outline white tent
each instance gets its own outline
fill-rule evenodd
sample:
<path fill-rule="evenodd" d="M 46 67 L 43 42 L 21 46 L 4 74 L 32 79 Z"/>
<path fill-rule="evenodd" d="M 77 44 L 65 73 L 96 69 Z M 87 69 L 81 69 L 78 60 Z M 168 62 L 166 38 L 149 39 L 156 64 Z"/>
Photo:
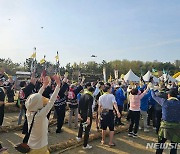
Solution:
<path fill-rule="evenodd" d="M 163 78 L 166 82 L 167 78 L 169 80 L 167 81 L 176 82 L 176 79 L 175 79 L 168 74 L 169 75 L 166 74 L 164 74 L 160 77 Z"/>
<path fill-rule="evenodd" d="M 130 69 L 128 73 L 124 76 L 124 80 L 127 81 L 132 81 L 137 82 L 141 79 L 136 75 L 135 75 L 131 69 Z"/>
<path fill-rule="evenodd" d="M 180 74 L 176 79 L 176 80 L 180 82 Z"/>
<path fill-rule="evenodd" d="M 149 70 L 143 77 L 144 82 L 145 81 L 149 81 L 149 80 L 152 75 L 154 82 L 159 82 L 159 79 L 157 77 L 153 76 L 151 72 Z"/>

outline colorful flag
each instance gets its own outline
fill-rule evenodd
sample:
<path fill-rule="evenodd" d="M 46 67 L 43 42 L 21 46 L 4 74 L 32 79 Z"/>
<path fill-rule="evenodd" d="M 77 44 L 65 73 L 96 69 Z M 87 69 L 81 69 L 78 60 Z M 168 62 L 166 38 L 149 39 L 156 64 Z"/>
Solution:
<path fill-rule="evenodd" d="M 59 56 L 58 53 L 55 57 L 56 61 L 59 61 Z"/>
<path fill-rule="evenodd" d="M 153 74 L 155 72 L 157 72 L 157 70 L 153 68 L 152 69 Z"/>
<path fill-rule="evenodd" d="M 44 58 L 40 60 L 40 64 L 44 64 L 46 62 L 45 58 Z"/>
<path fill-rule="evenodd" d="M 57 63 L 59 60 L 59 55 L 57 50 L 57 55 L 55 57 Z"/>
<path fill-rule="evenodd" d="M 112 75 L 110 73 L 110 78 L 109 76 L 108 82 L 111 82 L 112 80 Z"/>
<path fill-rule="evenodd" d="M 31 56 L 31 58 L 36 58 L 36 52 L 34 52 Z"/>
<path fill-rule="evenodd" d="M 166 74 L 167 73 L 163 68 L 163 74 Z"/>

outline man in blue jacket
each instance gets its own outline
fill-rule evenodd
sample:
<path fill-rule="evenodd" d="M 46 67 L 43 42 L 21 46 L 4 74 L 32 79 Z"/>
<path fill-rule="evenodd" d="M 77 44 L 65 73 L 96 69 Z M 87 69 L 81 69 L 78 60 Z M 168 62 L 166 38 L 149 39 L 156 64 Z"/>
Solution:
<path fill-rule="evenodd" d="M 124 102 L 126 98 L 124 91 L 121 86 L 121 82 L 119 82 L 118 85 L 115 86 L 116 90 L 115 93 L 115 97 L 118 107 L 118 109 L 121 115 L 122 115 L 123 108 Z M 121 121 L 121 117 L 119 118 L 116 116 L 115 124 L 118 125 L 124 125 Z"/>
<path fill-rule="evenodd" d="M 142 123 L 140 120 L 140 126 L 142 126 L 138 128 L 141 128 L 143 126 L 144 128 L 144 132 L 149 132 L 148 128 L 147 127 L 147 115 L 148 117 L 147 112 L 149 107 L 148 106 L 148 101 L 151 96 L 151 91 L 150 91 L 145 95 L 144 96 L 141 100 L 140 105 L 141 112 L 140 110 L 143 120 L 143 124 Z M 143 92 L 142 90 L 141 92 Z"/>
<path fill-rule="evenodd" d="M 177 98 L 177 90 L 172 88 L 172 89 L 169 90 L 168 95 L 168 99 L 160 98 L 162 97 L 157 97 L 154 93 L 154 91 L 151 91 L 151 94 L 154 100 L 162 106 L 162 120 L 160 128 L 158 135 L 158 141 L 159 145 L 157 147 L 156 154 L 161 154 L 163 153 L 164 143 L 167 141 L 165 140 L 170 140 L 171 142 L 171 149 L 170 153 L 173 154 L 177 154 L 178 143 L 180 143 L 180 106 L 180 102 Z"/>

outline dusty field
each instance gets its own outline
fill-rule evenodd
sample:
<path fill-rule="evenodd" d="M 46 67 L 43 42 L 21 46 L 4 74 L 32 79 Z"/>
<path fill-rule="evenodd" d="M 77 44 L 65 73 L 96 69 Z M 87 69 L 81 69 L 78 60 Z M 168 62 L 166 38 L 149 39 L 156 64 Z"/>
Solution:
<path fill-rule="evenodd" d="M 88 143 L 93 146 L 93 149 L 89 150 L 84 150 L 83 151 L 82 146 L 79 146 L 75 145 L 67 150 L 54 152 L 54 154 L 61 153 L 69 154 L 80 153 L 95 154 L 100 153 L 107 154 L 111 154 L 115 153 L 120 154 L 148 154 L 155 153 L 155 149 L 146 149 L 146 146 L 147 142 L 153 143 L 152 142 L 157 142 L 157 137 L 154 130 L 150 129 L 151 130 L 149 133 L 145 133 L 142 131 L 138 131 L 139 137 L 137 138 L 132 138 L 127 136 L 127 131 L 125 131 L 121 133 L 115 135 L 115 139 L 116 147 L 111 148 L 107 145 L 101 145 L 100 143 L 100 139 L 92 141 L 92 142 Z M 52 145 L 60 143 L 65 142 L 70 139 L 74 139 L 77 135 L 77 133 L 78 129 L 71 129 L 67 127 L 66 123 L 63 127 L 63 132 L 59 134 L 55 134 L 56 126 L 53 126 L 48 129 L 50 130 L 49 137 L 49 145 Z M 0 136 L 0 142 L 2 142 L 2 145 L 8 147 L 8 153 L 13 154 L 18 154 L 18 152 L 14 150 L 14 145 L 18 143 L 22 142 L 23 134 L 22 136 L 21 131 L 19 131 L 11 132 L 13 131 L 6 133 L 1 133 Z M 17 123 L 17 119 L 18 113 L 7 113 L 5 117 L 4 125 L 8 125 L 15 124 Z M 93 123 L 91 134 L 96 133 L 95 124 Z M 165 153 L 169 153 L 168 149 L 167 151 L 166 149 Z M 106 140 L 108 144 L 108 136 Z M 128 123 L 125 124 L 128 125 Z"/>

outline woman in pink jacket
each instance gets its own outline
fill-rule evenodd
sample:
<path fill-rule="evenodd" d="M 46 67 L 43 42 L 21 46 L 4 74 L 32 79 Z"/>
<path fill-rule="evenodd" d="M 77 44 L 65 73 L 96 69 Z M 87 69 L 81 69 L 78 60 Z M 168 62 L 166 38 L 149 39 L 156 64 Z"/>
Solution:
<path fill-rule="evenodd" d="M 142 94 L 137 88 L 133 88 L 135 89 L 132 89 L 129 96 L 129 100 L 130 104 L 129 113 L 131 121 L 129 127 L 129 131 L 128 136 L 133 137 L 137 137 L 137 133 L 139 125 L 140 115 L 140 101 L 143 96 L 148 92 L 148 89 L 146 89 Z"/>

